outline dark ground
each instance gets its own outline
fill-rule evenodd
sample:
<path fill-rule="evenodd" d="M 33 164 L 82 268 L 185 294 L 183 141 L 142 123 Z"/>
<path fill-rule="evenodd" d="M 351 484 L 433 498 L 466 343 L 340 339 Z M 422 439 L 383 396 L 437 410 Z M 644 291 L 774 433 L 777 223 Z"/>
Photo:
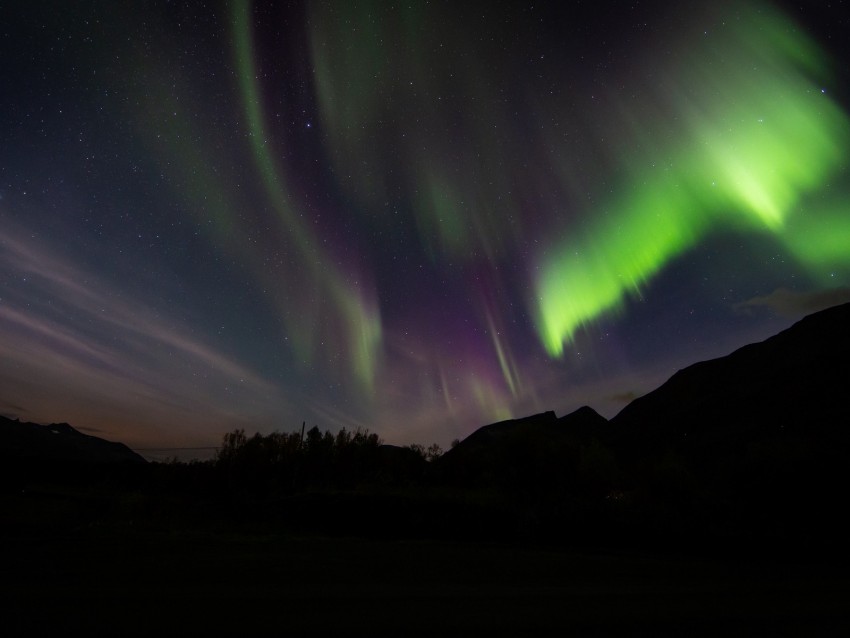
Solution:
<path fill-rule="evenodd" d="M 689 534 L 670 544 L 655 537 L 633 538 L 620 526 L 603 536 L 578 535 L 571 541 L 563 525 L 557 535 L 521 536 L 509 531 L 513 518 L 469 501 L 462 516 L 457 509 L 466 501 L 440 500 L 428 507 L 424 496 L 403 501 L 380 492 L 314 494 L 311 500 L 251 499 L 236 492 L 210 496 L 207 490 L 164 491 L 149 477 L 142 482 L 135 473 L 79 478 L 67 473 L 61 483 L 47 480 L 43 472 L 19 487 L 7 480 L 0 497 L 0 635 L 47 635 L 71 631 L 78 635 L 390 635 L 725 636 L 850 636 L 850 558 L 839 536 L 804 535 L 795 543 L 767 543 L 762 536 L 705 537 Z M 186 483 L 183 466 L 161 466 L 167 477 L 176 472 L 178 486 Z M 412 527 L 437 517 L 437 537 Z M 288 524 L 292 516 L 314 520 L 313 528 Z M 421 515 L 396 524 L 412 503 Z M 395 521 L 398 535 L 376 536 L 376 530 L 391 529 Z"/>
<path fill-rule="evenodd" d="M 83 530 L 55 538 L 7 538 L 2 542 L 4 635 L 31 635 L 71 629 L 80 635 L 220 634 L 451 635 L 468 634 L 606 636 L 847 636 L 850 629 L 850 580 L 842 566 L 796 559 L 723 560 L 661 553 L 617 552 L 601 549 L 549 548 L 494 543 L 372 540 L 198 532 L 181 533 Z"/>

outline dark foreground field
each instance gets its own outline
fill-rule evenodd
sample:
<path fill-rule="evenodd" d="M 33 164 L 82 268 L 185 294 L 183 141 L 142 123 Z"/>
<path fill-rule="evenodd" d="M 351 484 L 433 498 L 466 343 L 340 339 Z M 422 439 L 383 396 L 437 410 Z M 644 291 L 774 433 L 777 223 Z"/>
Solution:
<path fill-rule="evenodd" d="M 379 541 L 337 538 L 188 533 L 103 534 L 103 530 L 50 539 L 5 539 L 2 550 L 4 635 L 29 635 L 71 630 L 79 635 L 224 634 L 449 635 L 495 633 L 500 635 L 845 636 L 850 628 L 850 579 L 841 567 L 828 562 L 786 561 L 781 558 L 731 561 L 673 555 L 434 541 Z"/>

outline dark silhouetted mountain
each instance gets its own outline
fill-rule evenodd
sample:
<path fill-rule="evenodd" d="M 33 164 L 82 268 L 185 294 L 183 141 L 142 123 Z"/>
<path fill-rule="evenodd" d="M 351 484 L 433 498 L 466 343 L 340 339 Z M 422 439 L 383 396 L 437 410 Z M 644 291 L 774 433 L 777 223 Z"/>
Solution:
<path fill-rule="evenodd" d="M 443 455 L 438 464 L 440 474 L 450 482 L 464 485 L 491 486 L 522 489 L 560 485 L 574 477 L 575 470 L 580 461 L 583 447 L 592 440 L 604 440 L 608 435 L 608 422 L 592 409 L 585 406 L 566 416 L 559 418 L 551 411 L 523 418 L 495 423 L 480 428 Z"/>
<path fill-rule="evenodd" d="M 105 464 L 128 463 L 145 463 L 145 460 L 122 443 L 112 442 L 93 436 L 83 434 L 66 423 L 42 425 L 0 417 L 0 458 L 4 461 Z"/>
<path fill-rule="evenodd" d="M 847 399 L 850 395 L 850 303 L 807 316 L 786 330 L 762 342 L 745 346 L 725 357 L 695 364 L 679 371 L 656 390 L 633 401 L 611 420 L 619 443 L 639 448 L 728 446 L 766 437 L 789 437 L 816 438 L 826 445 L 846 446 L 850 439 L 850 422 Z"/>
<path fill-rule="evenodd" d="M 595 538 L 627 530 L 631 538 L 746 538 L 755 543 L 783 543 L 789 540 L 835 541 L 849 530 L 840 506 L 850 485 L 850 411 L 850 307 L 849 303 L 811 315 L 773 337 L 742 348 L 725 357 L 698 363 L 676 373 L 658 389 L 632 402 L 609 422 L 587 406 L 559 419 L 551 412 L 482 427 L 441 457 L 434 467 L 436 477 L 447 485 L 478 490 L 492 496 L 514 494 L 512 511 L 530 515 L 539 529 L 586 530 Z"/>
<path fill-rule="evenodd" d="M 676 373 L 658 389 L 632 402 L 611 420 L 612 447 L 631 488 L 662 507 L 666 525 L 677 516 L 692 526 L 724 526 L 766 538 L 808 538 L 811 542 L 839 538 L 848 529 L 840 506 L 850 486 L 850 419 L 847 400 L 850 395 L 850 303 L 809 315 L 786 330 L 762 342 L 746 346 L 724 357 L 695 364 Z"/>

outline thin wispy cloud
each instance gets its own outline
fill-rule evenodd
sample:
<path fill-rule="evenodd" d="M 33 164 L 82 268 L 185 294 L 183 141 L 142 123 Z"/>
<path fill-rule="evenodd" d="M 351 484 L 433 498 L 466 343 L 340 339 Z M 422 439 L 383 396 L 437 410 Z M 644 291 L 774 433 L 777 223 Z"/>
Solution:
<path fill-rule="evenodd" d="M 98 275 L 59 255 L 54 247 L 5 229 L 0 230 L 0 264 L 6 276 L 0 300 L 0 373 L 18 383 L 28 382 L 32 385 L 59 384 L 75 391 L 94 421 L 104 403 L 117 403 L 151 412 L 161 419 L 185 420 L 195 414 L 199 418 L 237 418 L 241 415 L 231 405 L 262 404 L 265 410 L 282 399 L 274 383 L 197 336 L 166 313 L 124 293 Z"/>

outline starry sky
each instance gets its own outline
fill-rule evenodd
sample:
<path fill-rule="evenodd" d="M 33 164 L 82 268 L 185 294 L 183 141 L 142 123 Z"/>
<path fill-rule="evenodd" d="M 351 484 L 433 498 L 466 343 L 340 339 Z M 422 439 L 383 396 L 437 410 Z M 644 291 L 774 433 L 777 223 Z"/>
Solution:
<path fill-rule="evenodd" d="M 68 421 L 83 431 L 144 449 L 215 446 L 227 430 L 293 431 L 305 421 L 322 429 L 367 428 L 391 443 L 448 443 L 490 422 L 554 409 L 560 416 L 587 403 L 608 417 L 685 366 L 767 337 L 813 310 L 850 300 L 850 78 L 846 45 L 850 8 L 842 1 L 771 4 L 764 2 L 350 2 L 34 2 L 0 6 L 0 414 L 38 422 Z"/>

